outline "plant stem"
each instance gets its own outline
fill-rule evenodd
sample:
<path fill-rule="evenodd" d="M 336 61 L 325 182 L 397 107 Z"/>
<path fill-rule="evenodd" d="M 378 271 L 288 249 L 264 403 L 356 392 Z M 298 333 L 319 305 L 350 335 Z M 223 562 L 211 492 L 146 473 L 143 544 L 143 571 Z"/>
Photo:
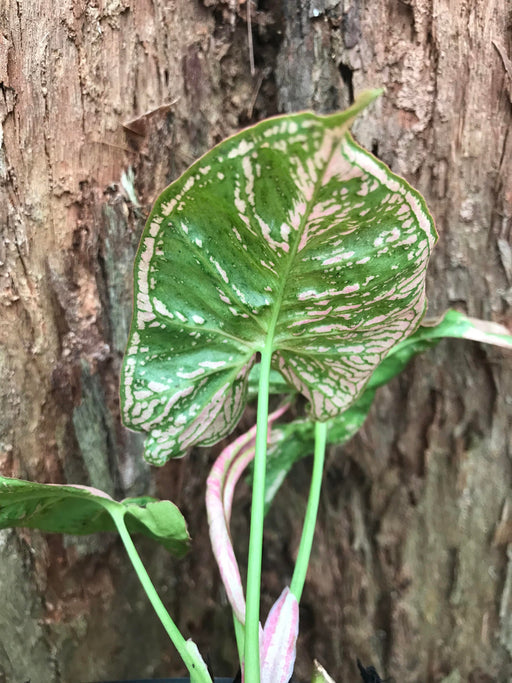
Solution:
<path fill-rule="evenodd" d="M 270 334 L 261 356 L 261 368 L 258 393 L 257 426 L 253 475 L 253 481 L 247 581 L 244 659 L 245 683 L 260 683 L 259 629 L 261 574 L 265 494 L 266 457 L 267 451 L 268 411 L 269 384 L 272 352 L 271 336 Z"/>
<path fill-rule="evenodd" d="M 317 517 L 325 456 L 325 452 L 327 436 L 327 422 L 316 422 L 315 427 L 315 444 L 313 470 L 303 529 L 296 563 L 291 583 L 290 589 L 295 598 L 300 602 L 308 568 Z"/>
<path fill-rule="evenodd" d="M 142 562 L 125 524 L 124 512 L 114 509 L 109 509 L 127 553 L 145 592 L 161 622 L 181 657 L 190 674 L 191 681 L 199 683 L 212 683 L 209 675 L 203 662 L 195 657 L 187 647 L 187 642 L 170 616 L 160 598 Z"/>
<path fill-rule="evenodd" d="M 242 663 L 244 655 L 245 631 L 244 625 L 240 622 L 233 612 L 233 618 L 235 634 L 236 641 L 238 654 L 240 663 Z"/>

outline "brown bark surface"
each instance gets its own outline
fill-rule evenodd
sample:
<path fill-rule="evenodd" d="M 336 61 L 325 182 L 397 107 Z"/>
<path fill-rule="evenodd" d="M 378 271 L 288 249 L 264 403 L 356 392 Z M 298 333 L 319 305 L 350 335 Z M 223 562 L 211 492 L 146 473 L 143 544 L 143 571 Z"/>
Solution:
<path fill-rule="evenodd" d="M 194 550 L 179 563 L 147 542 L 140 546 L 157 585 L 184 632 L 196 640 L 219 674 L 229 673 L 236 660 L 229 615 L 207 542 L 202 486 L 214 452 L 196 451 L 154 473 L 141 462 L 141 439 L 121 428 L 118 413 L 118 374 L 131 314 L 131 265 L 144 220 L 158 192 L 210 146 L 242 126 L 278 112 L 309 108 L 324 112 L 347 106 L 358 89 L 383 85 L 387 92 L 354 126 L 355 137 L 424 193 L 441 235 L 428 277 L 431 314 L 451 307 L 511 326 L 512 280 L 512 43 L 510 5 L 506 0 L 263 0 L 250 3 L 255 71 L 251 75 L 246 3 L 239 0 L 67 0 L 59 3 L 6 0 L 0 4 L 0 472 L 40 481 L 92 484 L 118 497 L 150 492 L 174 499 L 190 522 Z M 296 675 L 307 681 L 316 656 L 338 681 L 357 681 L 356 656 L 397 681 L 504 682 L 512 679 L 512 477 L 510 433 L 512 386 L 510 354 L 473 343 L 443 342 L 379 393 L 370 418 L 353 442 L 329 453 L 317 538 L 302 608 Z M 77 682 L 104 678 L 167 675 L 183 671 L 113 537 L 73 539 L 11 531 L 0 533 L 0 681 Z M 265 610 L 289 579 L 297 549 L 310 465 L 306 460 L 295 468 L 269 517 L 264 570 Z M 248 493 L 241 493 L 234 533 L 245 545 Z"/>

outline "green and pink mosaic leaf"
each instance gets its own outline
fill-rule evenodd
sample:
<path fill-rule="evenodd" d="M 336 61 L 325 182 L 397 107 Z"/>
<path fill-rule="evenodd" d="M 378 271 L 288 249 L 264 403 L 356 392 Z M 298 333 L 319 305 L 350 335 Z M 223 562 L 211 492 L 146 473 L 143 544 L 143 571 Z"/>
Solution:
<path fill-rule="evenodd" d="M 273 348 L 273 365 L 293 387 L 308 399 L 313 419 L 324 421 L 340 414 L 359 397 L 373 371 L 391 347 L 416 330 L 425 310 L 425 269 L 437 235 L 422 196 L 356 143 L 347 130 L 355 117 L 379 92 L 370 90 L 346 112 L 328 116 L 303 113 L 269 119 L 226 140 L 200 159 L 159 197 L 145 227 L 135 265 L 135 307 L 121 385 L 124 421 L 128 427 L 147 432 L 146 457 L 153 464 L 163 464 L 169 457 L 183 455 L 191 445 L 211 445 L 231 432 L 246 403 L 249 370 L 266 344 Z"/>

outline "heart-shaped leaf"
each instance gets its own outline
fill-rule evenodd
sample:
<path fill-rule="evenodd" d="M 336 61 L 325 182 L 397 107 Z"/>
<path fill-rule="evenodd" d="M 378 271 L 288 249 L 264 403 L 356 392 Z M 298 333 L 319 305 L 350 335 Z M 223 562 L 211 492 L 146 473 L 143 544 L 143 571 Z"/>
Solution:
<path fill-rule="evenodd" d="M 150 497 L 127 499 L 121 502 L 116 502 L 106 494 L 92 487 L 42 484 L 0 476 L 0 529 L 12 527 L 26 527 L 39 529 L 46 532 L 82 535 L 103 531 L 117 531 L 112 516 L 112 512 L 122 512 L 129 531 L 142 534 L 157 541 L 173 554 L 181 556 L 188 552 L 189 538 L 185 520 L 176 506 L 169 501 L 158 501 Z"/>
<path fill-rule="evenodd" d="M 246 400 L 248 373 L 259 351 L 273 349 L 273 366 L 309 401 L 314 419 L 324 421 L 341 413 L 359 396 L 372 372 L 391 347 L 415 330 L 425 310 L 424 278 L 427 262 L 437 235 L 423 199 L 409 185 L 354 142 L 347 130 L 354 118 L 379 92 L 370 90 L 345 112 L 328 116 L 303 113 L 267 120 L 226 140 L 203 157 L 161 194 L 147 222 L 135 264 L 135 311 L 123 368 L 121 392 L 124 421 L 128 427 L 148 432 L 146 459 L 160 465 L 169 457 L 183 454 L 190 445 L 210 445 L 227 435 L 238 421 Z"/>
<path fill-rule="evenodd" d="M 440 318 L 424 320 L 416 332 L 392 348 L 373 373 L 363 393 L 345 412 L 329 421 L 327 440 L 329 444 L 342 445 L 355 435 L 365 421 L 375 396 L 377 388 L 387 383 L 401 372 L 413 357 L 436 345 L 442 338 L 455 338 L 472 340 L 512 349 L 512 337 L 507 328 L 499 324 L 470 318 L 455 310 L 448 310 Z M 267 455 L 266 486 L 265 502 L 267 511 L 284 479 L 294 463 L 303 457 L 312 454 L 314 449 L 314 423 L 310 420 L 297 420 L 284 424 L 276 424 L 272 429 Z M 278 392 L 280 384 L 273 384 L 273 389 Z"/>

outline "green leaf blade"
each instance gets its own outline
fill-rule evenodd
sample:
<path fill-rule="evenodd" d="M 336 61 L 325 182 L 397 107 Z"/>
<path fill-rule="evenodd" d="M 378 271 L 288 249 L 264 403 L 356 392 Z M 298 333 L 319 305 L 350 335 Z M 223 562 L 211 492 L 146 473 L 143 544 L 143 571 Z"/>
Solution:
<path fill-rule="evenodd" d="M 129 531 L 142 534 L 160 543 L 170 552 L 178 556 L 184 555 L 188 551 L 189 537 L 185 520 L 176 506 L 169 501 L 158 501 L 148 497 L 132 499 L 116 502 L 106 494 L 91 487 L 63 485 L 41 484 L 0 476 L 0 529 L 22 527 L 37 529 L 49 533 L 63 533 L 75 535 L 84 535 L 103 531 L 113 532 L 117 531 L 111 512 L 123 513 Z"/>
<path fill-rule="evenodd" d="M 352 141 L 347 130 L 354 116 L 378 93 L 372 90 L 346 112 L 326 117 L 305 113 L 271 119 L 230 138 L 199 160 L 158 198 L 143 235 L 136 263 L 136 307 L 123 369 L 121 389 L 124 422 L 128 427 L 148 432 L 145 457 L 156 465 L 183 454 L 189 445 L 208 445 L 226 436 L 238 421 L 246 401 L 248 373 L 258 352 L 270 341 L 274 352 L 273 365 L 293 387 L 309 399 L 315 419 L 326 420 L 338 414 L 358 398 L 372 372 L 389 349 L 417 327 L 425 309 L 424 278 L 427 261 L 436 238 L 433 222 L 419 194 Z"/>
<path fill-rule="evenodd" d="M 169 500 L 152 500 L 142 505 L 134 504 L 129 498 L 121 503 L 128 508 L 125 517 L 129 531 L 142 534 L 157 541 L 173 554 L 181 557 L 188 551 L 189 537 L 184 519 L 176 506 Z"/>

